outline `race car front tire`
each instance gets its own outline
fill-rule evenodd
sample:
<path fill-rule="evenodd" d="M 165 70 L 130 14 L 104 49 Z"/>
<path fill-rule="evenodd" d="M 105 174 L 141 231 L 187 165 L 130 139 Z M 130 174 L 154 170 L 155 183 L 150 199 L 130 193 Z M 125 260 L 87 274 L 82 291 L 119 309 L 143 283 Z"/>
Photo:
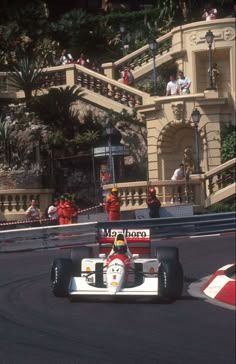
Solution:
<path fill-rule="evenodd" d="M 70 280 L 72 276 L 72 260 L 67 258 L 58 258 L 53 261 L 51 269 L 51 287 L 53 294 L 57 297 L 64 297 L 68 296 L 68 291 Z"/>
<path fill-rule="evenodd" d="M 84 258 L 92 258 L 93 256 L 93 248 L 91 247 L 86 246 L 82 246 L 80 247 L 72 248 L 71 250 L 70 257 L 72 262 L 73 270 L 73 276 L 81 277 L 81 263 Z"/>
<path fill-rule="evenodd" d="M 167 259 L 169 260 L 164 260 L 160 261 L 160 264 L 158 272 L 158 296 L 166 300 L 175 300 L 180 298 L 182 294 L 183 290 L 183 283 L 184 279 L 183 271 L 181 263 L 177 260 L 171 259 Z"/>

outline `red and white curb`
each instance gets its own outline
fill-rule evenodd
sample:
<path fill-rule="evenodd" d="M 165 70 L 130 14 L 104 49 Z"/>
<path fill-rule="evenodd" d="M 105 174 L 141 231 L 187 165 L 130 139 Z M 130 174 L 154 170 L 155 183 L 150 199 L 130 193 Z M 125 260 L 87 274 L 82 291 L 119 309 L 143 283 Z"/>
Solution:
<path fill-rule="evenodd" d="M 207 282 L 201 290 L 208 296 L 212 298 L 231 305 L 236 305 L 236 282 L 235 278 L 230 278 L 236 274 L 236 262 L 231 264 L 226 265 L 217 270 Z"/>

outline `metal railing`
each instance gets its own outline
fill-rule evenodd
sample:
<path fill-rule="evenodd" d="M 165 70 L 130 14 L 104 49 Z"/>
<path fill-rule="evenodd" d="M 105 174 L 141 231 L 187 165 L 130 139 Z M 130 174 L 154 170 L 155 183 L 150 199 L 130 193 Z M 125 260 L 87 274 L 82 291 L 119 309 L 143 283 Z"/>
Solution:
<path fill-rule="evenodd" d="M 91 222 L 87 223 L 57 226 L 47 226 L 36 228 L 21 229 L 0 231 L 0 253 L 5 253 L 19 251 L 25 251 L 50 248 L 63 247 L 71 247 L 77 245 L 96 244 L 99 229 L 150 229 L 151 239 L 176 237 L 179 236 L 196 236 L 204 234 L 208 234 L 228 232 L 235 232 L 235 222 L 236 212 L 228 212 L 230 213 L 208 214 L 187 217 L 134 220 L 125 220 L 110 222 Z"/>

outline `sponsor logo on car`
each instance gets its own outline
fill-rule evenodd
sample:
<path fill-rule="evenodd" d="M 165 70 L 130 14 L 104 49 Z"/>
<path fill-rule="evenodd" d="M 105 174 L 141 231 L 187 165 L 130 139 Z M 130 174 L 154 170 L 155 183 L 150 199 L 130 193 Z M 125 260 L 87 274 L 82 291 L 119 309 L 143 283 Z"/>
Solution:
<path fill-rule="evenodd" d="M 100 233 L 99 231 L 100 238 L 104 237 L 105 238 L 116 238 L 117 234 L 121 234 L 120 233 L 124 234 L 126 238 L 132 238 L 141 239 L 146 238 L 144 239 L 150 238 L 150 230 L 148 229 L 121 229 L 117 230 L 113 229 L 100 229 Z"/>

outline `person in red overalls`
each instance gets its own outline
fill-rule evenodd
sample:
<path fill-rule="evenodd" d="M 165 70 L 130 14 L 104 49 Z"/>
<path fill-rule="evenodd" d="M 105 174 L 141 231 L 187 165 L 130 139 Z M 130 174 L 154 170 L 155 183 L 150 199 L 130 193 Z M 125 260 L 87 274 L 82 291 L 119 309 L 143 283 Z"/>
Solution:
<path fill-rule="evenodd" d="M 121 220 L 120 219 L 120 199 L 118 195 L 118 189 L 116 188 L 112 188 L 111 193 L 108 197 L 106 201 L 106 206 L 105 206 L 109 221 Z"/>
<path fill-rule="evenodd" d="M 65 207 L 65 198 L 66 197 L 62 196 L 61 195 L 58 207 L 59 223 L 60 225 L 64 225 L 65 223 L 65 213 L 64 215 Z"/>
<path fill-rule="evenodd" d="M 71 198 L 70 197 L 66 197 L 65 200 L 64 208 L 65 224 L 72 224 L 72 216 L 74 215 L 76 208 L 75 210 L 75 206 L 71 200 Z"/>

